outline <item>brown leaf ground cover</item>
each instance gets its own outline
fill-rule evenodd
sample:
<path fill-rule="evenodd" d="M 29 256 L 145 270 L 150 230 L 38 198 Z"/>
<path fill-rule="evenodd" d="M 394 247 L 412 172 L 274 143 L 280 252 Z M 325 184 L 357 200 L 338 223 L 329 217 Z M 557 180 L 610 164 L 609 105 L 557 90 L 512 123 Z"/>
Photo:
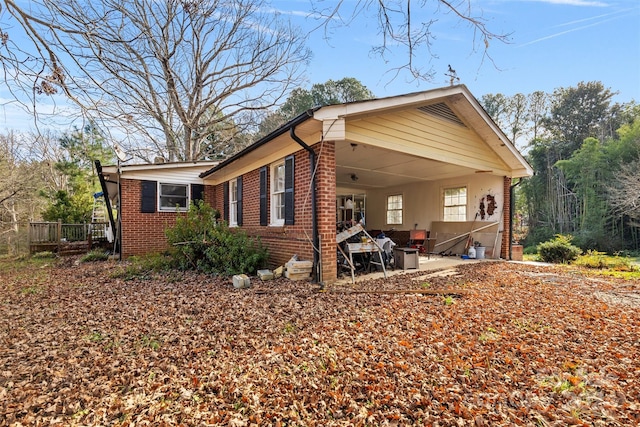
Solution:
<path fill-rule="evenodd" d="M 235 290 L 229 281 L 196 274 L 171 273 L 127 280 L 113 276 L 122 266 L 113 262 L 74 265 L 70 262 L 10 267 L 3 261 L 0 289 L 0 425 L 178 425 L 283 426 L 420 425 L 451 426 L 554 425 L 627 426 L 640 424 L 640 283 L 592 276 L 580 270 L 496 262 L 463 265 L 448 274 L 425 277 L 420 272 L 320 291 L 313 284 L 282 280 L 261 282 L 254 277 L 251 289 Z M 352 290 L 454 289 L 466 291 L 458 297 L 404 293 L 347 293 Z"/>

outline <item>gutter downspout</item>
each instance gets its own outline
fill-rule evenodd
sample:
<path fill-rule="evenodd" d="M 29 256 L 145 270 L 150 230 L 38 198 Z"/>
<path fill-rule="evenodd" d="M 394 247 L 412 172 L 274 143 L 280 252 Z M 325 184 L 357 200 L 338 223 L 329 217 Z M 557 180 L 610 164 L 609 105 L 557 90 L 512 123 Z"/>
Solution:
<path fill-rule="evenodd" d="M 513 232 L 513 219 L 515 208 L 515 187 L 519 186 L 523 182 L 521 177 L 517 183 L 510 186 L 510 203 L 509 226 L 509 260 L 512 260 Z"/>
<path fill-rule="evenodd" d="M 314 150 L 310 147 L 295 134 L 295 125 L 290 127 L 290 137 L 301 146 L 309 153 L 310 169 L 312 180 L 311 197 L 313 245 L 314 249 L 313 259 L 314 267 L 314 282 L 322 285 L 320 252 L 319 237 L 317 214 L 316 187 L 316 176 L 315 172 L 316 164 L 316 155 Z M 313 112 L 309 111 L 307 113 L 311 116 Z"/>

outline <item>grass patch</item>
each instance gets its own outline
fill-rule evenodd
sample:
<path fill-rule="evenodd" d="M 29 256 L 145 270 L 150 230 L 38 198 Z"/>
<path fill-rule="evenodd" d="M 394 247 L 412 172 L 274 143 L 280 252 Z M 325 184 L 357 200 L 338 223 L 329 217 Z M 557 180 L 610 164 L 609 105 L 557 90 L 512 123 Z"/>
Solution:
<path fill-rule="evenodd" d="M 109 253 L 103 250 L 92 250 L 80 258 L 80 262 L 83 263 L 88 262 L 105 261 L 109 259 Z"/>
<path fill-rule="evenodd" d="M 624 257 L 616 254 L 612 256 L 600 251 L 590 250 L 576 259 L 573 263 L 575 265 L 588 268 L 599 269 L 605 269 L 622 272 L 633 272 L 639 270 L 638 266 L 634 263 L 632 258 L 628 257 Z"/>
<path fill-rule="evenodd" d="M 95 331 L 85 336 L 85 338 L 86 340 L 94 342 L 100 342 L 104 340 L 106 338 L 99 332 Z"/>
<path fill-rule="evenodd" d="M 35 260 L 42 259 L 54 259 L 57 257 L 56 256 L 53 252 L 49 251 L 44 251 L 42 252 L 38 252 L 32 255 L 31 258 Z"/>
<path fill-rule="evenodd" d="M 120 266 L 111 276 L 113 278 L 118 278 L 126 280 L 132 280 L 137 279 L 148 280 L 153 278 L 156 273 L 164 272 L 170 270 L 172 267 L 172 258 L 161 254 L 151 254 L 153 255 L 139 256 L 141 257 L 134 256 L 129 258 L 124 265 Z"/>
<path fill-rule="evenodd" d="M 57 256 L 51 252 L 42 252 L 33 255 L 33 256 L 24 255 L 20 256 L 4 256 L 0 257 L 0 272 L 8 272 L 22 270 L 29 268 L 38 268 L 47 266 L 55 263 Z"/>
<path fill-rule="evenodd" d="M 451 296 L 445 296 L 447 297 L 443 297 L 443 301 L 444 305 L 449 306 L 454 304 L 455 302 L 454 298 Z"/>
<path fill-rule="evenodd" d="M 140 340 L 140 343 L 139 343 L 142 347 L 151 349 L 155 351 L 159 350 L 161 346 L 161 342 L 158 338 L 148 335 L 143 335 Z"/>
<path fill-rule="evenodd" d="M 42 287 L 37 285 L 32 285 L 34 286 L 29 286 L 21 288 L 21 294 L 26 295 L 35 295 L 41 293 L 43 289 Z"/>

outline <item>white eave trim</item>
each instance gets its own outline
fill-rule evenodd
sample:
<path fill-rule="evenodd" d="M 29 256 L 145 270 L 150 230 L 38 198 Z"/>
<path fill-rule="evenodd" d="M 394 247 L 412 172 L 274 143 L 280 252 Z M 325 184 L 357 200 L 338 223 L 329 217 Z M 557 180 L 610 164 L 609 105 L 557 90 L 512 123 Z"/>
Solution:
<path fill-rule="evenodd" d="M 318 111 L 314 112 L 313 117 L 318 120 L 329 120 L 361 114 L 371 114 L 380 111 L 402 107 L 410 107 L 412 104 L 419 105 L 439 99 L 462 93 L 469 93 L 464 85 L 458 85 L 449 87 L 383 98 L 321 107 Z"/>

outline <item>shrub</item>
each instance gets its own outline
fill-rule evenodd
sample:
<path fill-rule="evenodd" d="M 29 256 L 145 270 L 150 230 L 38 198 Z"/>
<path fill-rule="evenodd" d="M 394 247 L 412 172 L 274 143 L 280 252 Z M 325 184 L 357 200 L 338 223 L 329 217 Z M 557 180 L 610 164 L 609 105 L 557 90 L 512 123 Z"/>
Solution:
<path fill-rule="evenodd" d="M 563 235 L 557 234 L 554 239 L 540 244 L 538 246 L 538 253 L 542 261 L 554 263 L 567 263 L 575 260 L 582 252 L 580 248 L 571 244 L 572 236 L 568 235 Z"/>
<path fill-rule="evenodd" d="M 82 263 L 86 262 L 101 261 L 105 261 L 109 259 L 109 253 L 103 250 L 92 250 L 86 254 L 81 257 L 79 261 Z"/>
<path fill-rule="evenodd" d="M 262 246 L 260 239 L 249 238 L 244 231 L 237 229 L 230 229 L 225 223 L 217 221 L 218 212 L 200 200 L 197 204 L 192 204 L 186 214 L 178 216 L 175 226 L 166 230 L 167 240 L 173 246 L 172 254 L 178 268 L 186 270 L 191 269 L 213 274 L 230 275 L 243 273 L 251 275 L 266 264 L 268 254 L 266 249 Z"/>

